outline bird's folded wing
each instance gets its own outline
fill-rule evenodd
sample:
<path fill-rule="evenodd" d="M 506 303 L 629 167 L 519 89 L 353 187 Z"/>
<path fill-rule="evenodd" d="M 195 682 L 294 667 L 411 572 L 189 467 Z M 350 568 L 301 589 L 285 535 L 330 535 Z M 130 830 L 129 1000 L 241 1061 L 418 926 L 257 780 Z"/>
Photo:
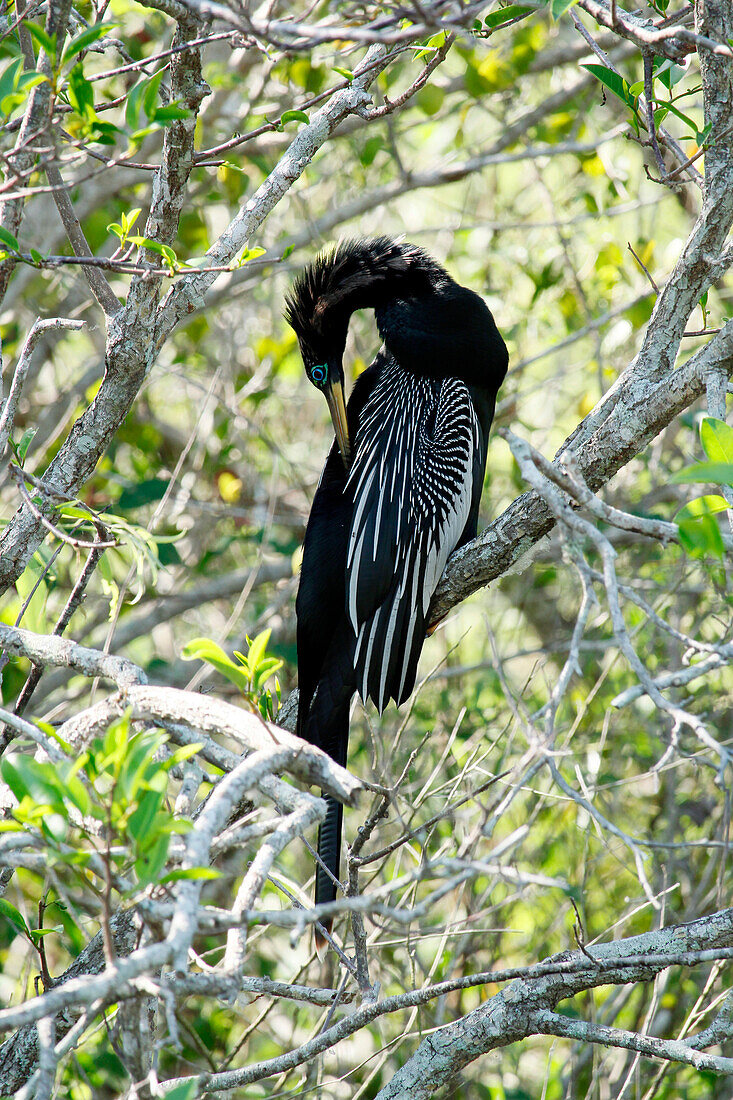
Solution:
<path fill-rule="evenodd" d="M 412 691 L 430 602 L 446 562 L 465 529 L 470 512 L 480 448 L 479 427 L 467 387 L 454 377 L 438 381 L 419 377 L 404 371 L 394 361 L 388 362 L 362 410 L 353 448 L 353 462 L 346 489 L 353 497 L 352 521 L 349 533 L 346 578 L 347 612 L 357 638 L 355 660 L 358 689 L 363 699 L 370 697 L 381 711 L 390 697 L 400 704 Z"/>

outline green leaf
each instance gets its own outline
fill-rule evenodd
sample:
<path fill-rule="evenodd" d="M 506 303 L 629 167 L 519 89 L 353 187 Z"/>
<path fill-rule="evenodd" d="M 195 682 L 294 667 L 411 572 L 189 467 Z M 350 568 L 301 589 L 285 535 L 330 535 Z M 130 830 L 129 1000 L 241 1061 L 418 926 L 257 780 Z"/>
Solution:
<path fill-rule="evenodd" d="M 120 128 L 113 124 L 95 119 L 90 129 L 90 141 L 101 144 L 108 145 L 116 145 L 117 135 L 121 133 Z"/>
<path fill-rule="evenodd" d="M 76 775 L 70 774 L 64 779 L 64 787 L 66 796 L 71 802 L 80 812 L 84 816 L 88 815 L 91 810 L 91 803 L 88 791 L 80 779 Z"/>
<path fill-rule="evenodd" d="M 255 692 L 258 693 L 262 691 L 267 680 L 278 671 L 282 667 L 284 662 L 280 659 L 276 658 L 265 658 L 259 665 L 253 677 L 253 687 Z"/>
<path fill-rule="evenodd" d="M 130 740 L 129 749 L 125 756 L 119 773 L 118 786 L 124 800 L 131 803 L 137 799 L 140 791 L 153 788 L 158 789 L 158 773 L 162 771 L 162 763 L 154 761 L 154 757 L 165 741 L 165 735 L 152 734 L 137 734 Z"/>
<path fill-rule="evenodd" d="M 223 877 L 221 872 L 212 868 L 206 867 L 195 867 L 197 868 L 180 869 L 169 872 L 160 879 L 160 883 L 162 884 L 185 880 L 213 880 Z"/>
<path fill-rule="evenodd" d="M 489 29 L 493 29 L 502 25 L 514 19 L 528 14 L 534 11 L 533 8 L 521 5 L 513 4 L 507 6 L 489 14 L 484 21 L 485 26 Z"/>
<path fill-rule="evenodd" d="M 708 482 L 721 485 L 733 486 L 733 463 L 725 462 L 704 462 L 694 464 L 675 474 L 669 479 L 673 483 L 687 483 Z"/>
<path fill-rule="evenodd" d="M 586 64 L 581 66 L 591 73 L 612 92 L 625 103 L 635 112 L 637 108 L 636 98 L 630 92 L 628 83 L 623 77 L 604 66 L 596 64 Z"/>
<path fill-rule="evenodd" d="M 664 59 L 658 67 L 655 67 L 654 74 L 655 78 L 659 78 L 662 84 L 670 91 L 674 85 L 678 83 L 686 75 L 687 69 L 669 59 Z"/>
<path fill-rule="evenodd" d="M 204 746 L 204 742 L 195 744 L 182 746 L 175 750 L 164 764 L 165 769 L 168 770 L 182 763 L 196 755 Z"/>
<path fill-rule="evenodd" d="M 30 936 L 30 930 L 25 920 L 20 912 L 13 906 L 3 898 L 0 898 L 0 914 L 10 921 L 18 931 L 27 936 Z"/>
<path fill-rule="evenodd" d="M 697 125 L 693 119 L 686 115 L 670 102 L 666 101 L 661 105 L 678 117 L 682 121 L 692 130 L 693 134 L 698 134 Z"/>
<path fill-rule="evenodd" d="M 430 37 L 425 44 L 424 48 L 416 52 L 414 56 L 416 60 L 429 57 L 437 50 L 444 46 L 447 36 L 447 32 L 441 31 Z M 474 25 L 477 29 L 480 27 L 480 22 L 476 21 Z"/>
<path fill-rule="evenodd" d="M 271 633 L 271 628 L 266 628 L 255 637 L 249 644 L 248 657 L 248 662 L 251 672 L 255 673 L 260 662 L 264 656 Z"/>
<path fill-rule="evenodd" d="M 157 123 L 164 123 L 170 121 L 183 119 L 191 117 L 191 113 L 189 109 L 180 106 L 176 103 L 171 103 L 158 108 L 155 111 L 152 120 Z"/>
<path fill-rule="evenodd" d="M 240 257 L 238 262 L 240 266 L 253 260 L 258 258 L 266 253 L 266 249 L 259 246 L 251 248 L 245 248 Z"/>
<path fill-rule="evenodd" d="M 23 61 L 22 57 L 17 57 L 9 63 L 0 75 L 0 101 L 9 96 L 18 87 L 19 77 L 22 69 Z M 10 113 L 9 110 L 4 113 Z"/>
<path fill-rule="evenodd" d="M 51 806 L 60 812 L 64 810 L 64 793 L 63 782 L 58 774 L 54 765 L 50 763 L 42 763 L 31 757 L 15 753 L 12 758 L 12 766 L 15 774 L 12 778 L 16 781 L 19 779 L 23 789 L 32 800 L 38 804 Z M 18 796 L 10 780 L 5 774 L 5 765 L 2 769 L 3 777 L 18 798 Z"/>
<path fill-rule="evenodd" d="M 40 939 L 49 934 L 58 933 L 59 928 L 29 928 L 29 935 L 33 942 L 37 945 Z"/>
<path fill-rule="evenodd" d="M 41 831 L 48 842 L 53 847 L 64 842 L 68 829 L 68 824 L 65 817 L 56 810 L 56 813 L 44 814 L 41 820 Z"/>
<path fill-rule="evenodd" d="M 5 247 L 10 248 L 12 251 L 19 252 L 19 245 L 17 239 L 6 229 L 0 226 L 0 241 Z"/>
<path fill-rule="evenodd" d="M 714 463 L 733 464 L 733 428 L 724 421 L 711 417 L 706 417 L 701 420 L 700 429 L 701 443 L 709 460 Z"/>
<path fill-rule="evenodd" d="M 158 881 L 160 877 L 160 871 L 165 863 L 171 838 L 165 834 L 161 834 L 156 837 L 148 850 L 136 860 L 134 864 L 135 872 L 141 885 L 145 886 Z"/>
<path fill-rule="evenodd" d="M 2 760 L 0 764 L 0 774 L 12 793 L 19 802 L 29 795 L 29 793 L 22 776 L 16 769 L 13 764 L 13 758 L 9 756 Z"/>
<path fill-rule="evenodd" d="M 90 511 L 83 506 L 68 503 L 63 505 L 59 508 L 59 512 L 62 516 L 73 519 L 89 520 L 91 515 Z"/>
<path fill-rule="evenodd" d="M 97 766 L 104 770 L 112 770 L 117 774 L 128 748 L 130 729 L 131 708 L 129 706 L 122 715 L 110 724 L 105 734 L 102 744 L 102 757 Z"/>
<path fill-rule="evenodd" d="M 678 525 L 681 545 L 692 557 L 701 557 L 712 556 L 722 559 L 725 552 L 722 537 L 717 523 L 711 515 L 706 515 L 694 520 L 683 520 Z"/>
<path fill-rule="evenodd" d="M 156 112 L 156 103 L 159 91 L 159 87 L 165 73 L 165 69 L 161 69 L 148 80 L 142 99 L 143 110 L 148 120 L 152 120 Z"/>
<path fill-rule="evenodd" d="M 23 23 L 35 41 L 46 53 L 51 61 L 53 67 L 55 67 L 56 57 L 56 40 L 49 35 L 44 28 L 32 21 L 27 20 Z"/>
<path fill-rule="evenodd" d="M 171 267 L 177 266 L 179 262 L 175 251 L 169 246 L 143 236 L 133 235 L 127 238 L 130 243 L 143 247 L 161 256 L 167 263 Z"/>
<path fill-rule="evenodd" d="M 554 20 L 558 19 L 570 9 L 578 0 L 551 0 L 550 9 L 551 15 Z"/>
<path fill-rule="evenodd" d="M 675 514 L 674 519 L 676 523 L 688 519 L 696 519 L 706 515 L 713 515 L 727 510 L 729 506 L 724 497 L 714 494 L 696 498 L 685 505 Z"/>
<path fill-rule="evenodd" d="M 63 926 L 58 926 L 53 928 L 29 929 L 29 934 L 33 941 L 33 942 L 37 944 L 38 940 L 47 935 L 63 932 Z"/>
<path fill-rule="evenodd" d="M 160 820 L 156 827 L 159 831 L 168 834 L 182 835 L 190 832 L 194 828 L 193 824 L 190 820 L 183 818 L 174 818 L 169 814 L 165 814 L 166 820 Z"/>
<path fill-rule="evenodd" d="M 284 125 L 291 121 L 296 121 L 308 123 L 309 121 L 308 115 L 304 111 L 298 110 L 287 110 L 280 116 L 280 122 Z"/>
<path fill-rule="evenodd" d="M 125 235 L 129 234 L 129 233 L 134 226 L 139 216 L 142 211 L 141 208 L 132 208 L 130 211 L 121 215 L 122 228 Z"/>
<path fill-rule="evenodd" d="M 33 70 L 27 70 L 19 74 L 18 83 L 18 88 L 27 93 L 34 87 L 48 79 L 44 74 Z"/>
<path fill-rule="evenodd" d="M 114 22 L 101 22 L 89 27 L 71 40 L 67 45 L 63 52 L 62 59 L 62 64 L 75 57 L 113 29 L 120 25 Z"/>
<path fill-rule="evenodd" d="M 344 68 L 333 66 L 332 71 L 340 75 L 350 83 L 354 80 L 354 74 L 349 70 Z"/>
<path fill-rule="evenodd" d="M 137 130 L 142 103 L 144 98 L 148 82 L 146 78 L 143 78 L 132 88 L 128 95 L 125 111 L 125 120 L 126 124 L 130 130 Z"/>
<path fill-rule="evenodd" d="M 68 87 L 69 102 L 78 114 L 89 120 L 96 120 L 96 112 L 94 106 L 94 92 L 91 84 L 86 78 L 81 64 L 76 64 L 69 74 Z"/>
<path fill-rule="evenodd" d="M 246 671 L 249 678 L 250 672 L 248 658 L 244 654 L 239 651 L 234 651 L 234 656 L 240 664 L 245 671 Z"/>
<path fill-rule="evenodd" d="M 162 794 L 156 791 L 146 791 L 140 799 L 138 807 L 129 818 L 127 824 L 127 829 L 134 840 L 139 842 L 148 835 L 162 802 Z"/>
<path fill-rule="evenodd" d="M 25 460 L 30 444 L 38 430 L 35 428 L 27 428 L 24 432 L 22 437 L 16 448 L 16 452 L 18 463 L 22 466 Z"/>
<path fill-rule="evenodd" d="M 245 692 L 249 690 L 249 679 L 240 667 L 234 664 L 222 648 L 209 638 L 197 638 L 186 644 L 181 652 L 183 660 L 204 660 L 237 686 L 239 690 Z"/>
<path fill-rule="evenodd" d="M 17 106 L 25 106 L 29 93 L 33 87 L 48 80 L 47 76 L 35 70 L 22 71 L 22 57 L 16 57 L 3 71 L 0 75 L 0 113 L 6 116 L 10 116 Z"/>

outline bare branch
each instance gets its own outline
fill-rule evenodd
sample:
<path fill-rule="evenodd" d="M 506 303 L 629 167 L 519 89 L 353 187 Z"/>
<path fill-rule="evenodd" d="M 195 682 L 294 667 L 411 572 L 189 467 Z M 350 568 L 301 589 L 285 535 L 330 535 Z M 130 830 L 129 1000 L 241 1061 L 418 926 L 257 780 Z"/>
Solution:
<path fill-rule="evenodd" d="M 589 988 L 620 982 L 651 980 L 661 969 L 655 961 L 645 965 L 644 952 L 683 952 L 699 945 L 694 934 L 705 926 L 706 917 L 686 925 L 668 928 L 613 943 L 592 946 L 597 970 L 584 973 L 582 980 L 568 974 L 531 979 L 523 978 L 493 997 L 469 1015 L 441 1029 L 423 1040 L 417 1051 L 378 1094 L 380 1100 L 426 1100 L 470 1062 L 482 1054 L 532 1034 L 540 1023 L 534 1013 L 553 1012 L 558 1002 Z M 733 913 L 730 909 L 727 916 L 718 913 L 712 920 L 711 933 L 716 937 L 722 933 L 721 947 L 730 933 L 722 931 Z M 626 968 L 622 959 L 633 953 L 639 961 Z M 566 960 L 582 958 L 588 968 L 593 964 L 579 951 Z M 733 1072 L 733 1059 L 725 1059 L 725 1072 Z"/>
<path fill-rule="evenodd" d="M 215 698 L 181 690 L 142 685 L 129 683 L 122 697 L 105 700 L 69 720 L 62 727 L 64 738 L 80 746 L 106 726 L 112 718 L 119 716 L 129 709 L 133 720 L 141 720 L 164 726 L 185 727 L 192 731 L 194 741 L 197 731 L 207 735 L 217 734 L 233 740 L 249 753 L 275 747 L 290 753 L 288 770 L 303 781 L 317 785 L 348 805 L 354 805 L 362 788 L 361 782 L 335 763 L 326 753 L 273 724 L 267 723 L 259 716 Z M 60 640 L 57 644 L 68 645 Z"/>
<path fill-rule="evenodd" d="M 578 1041 L 588 1042 L 637 1051 L 649 1057 L 681 1062 L 699 1069 L 726 1075 L 733 1075 L 733 1059 L 699 1052 L 684 1041 L 667 1040 L 588 1022 L 580 1019 L 571 1020 L 566 1016 L 547 1010 L 540 1010 L 534 1018 L 534 1024 L 540 1032 Z"/>
<path fill-rule="evenodd" d="M 718 41 L 704 34 L 695 33 L 684 27 L 657 28 L 651 19 L 624 11 L 605 0 L 579 0 L 579 5 L 601 25 L 625 38 L 637 43 L 641 47 L 652 47 L 657 54 L 676 61 L 683 61 L 686 55 L 697 49 L 701 54 L 706 52 L 723 57 L 733 58 L 733 51 L 726 43 Z"/>
<path fill-rule="evenodd" d="M 36 665 L 43 667 L 54 666 L 71 668 L 86 676 L 110 679 L 122 689 L 134 684 L 144 684 L 148 680 L 142 670 L 127 659 L 108 655 L 98 650 L 90 649 L 55 635 L 41 635 L 19 628 L 0 624 L 0 646 L 7 652 L 15 656 L 28 658 Z"/>
<path fill-rule="evenodd" d="M 560 448 L 560 453 L 570 448 L 576 453 L 580 471 L 591 489 L 595 492 L 682 411 L 704 394 L 706 373 L 713 365 L 719 365 L 729 378 L 733 373 L 733 321 L 729 323 L 667 380 L 656 383 L 647 381 L 638 361 L 620 378 L 617 384 Z M 534 492 L 520 497 L 475 540 L 456 552 L 449 561 L 436 594 L 431 614 L 433 619 L 444 616 L 452 607 L 517 564 L 555 524 L 547 507 Z M 599 423 L 599 415 L 609 404 L 613 411 Z M 576 442 L 579 436 L 586 440 L 580 449 Z"/>
<path fill-rule="evenodd" d="M 57 166 L 49 164 L 46 167 L 46 176 L 53 189 L 52 194 L 75 256 L 79 258 L 92 258 L 92 253 L 72 205 L 68 190 Z M 122 308 L 119 300 L 112 290 L 102 271 L 93 265 L 85 265 L 82 269 L 92 292 L 107 316 L 114 315 Z"/>
<path fill-rule="evenodd" d="M 3 457 L 13 425 L 18 403 L 36 344 L 44 333 L 52 329 L 67 329 L 78 330 L 84 327 L 85 321 L 62 318 L 55 318 L 44 320 L 37 318 L 27 336 L 18 359 L 8 395 L 2 405 L 0 416 L 0 459 Z"/>

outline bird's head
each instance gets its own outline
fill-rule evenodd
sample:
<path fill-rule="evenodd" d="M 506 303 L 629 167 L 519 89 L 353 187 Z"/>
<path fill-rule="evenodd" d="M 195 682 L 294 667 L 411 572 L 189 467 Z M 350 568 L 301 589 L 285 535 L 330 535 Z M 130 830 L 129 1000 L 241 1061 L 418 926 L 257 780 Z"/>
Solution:
<path fill-rule="evenodd" d="M 343 357 L 351 314 L 358 308 L 376 308 L 384 304 L 398 292 L 409 294 L 424 293 L 446 273 L 420 249 L 382 236 L 373 239 L 343 241 L 335 248 L 325 250 L 299 275 L 286 299 L 286 319 L 298 337 L 307 377 L 326 397 L 333 421 L 337 440 L 345 466 L 349 465 L 349 439 L 343 395 Z"/>
<path fill-rule="evenodd" d="M 343 387 L 344 381 L 343 358 L 351 311 L 341 297 L 339 282 L 334 277 L 333 264 L 322 254 L 297 278 L 291 291 L 286 298 L 285 318 L 297 335 L 306 374 L 309 380 L 326 398 L 340 452 L 345 466 L 348 470 L 350 459 L 350 445 Z"/>

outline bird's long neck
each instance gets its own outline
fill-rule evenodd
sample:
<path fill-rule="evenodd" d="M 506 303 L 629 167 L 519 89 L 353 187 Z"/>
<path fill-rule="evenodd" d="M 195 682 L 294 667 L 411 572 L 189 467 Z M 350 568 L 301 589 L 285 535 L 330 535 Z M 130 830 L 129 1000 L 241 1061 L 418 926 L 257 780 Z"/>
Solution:
<path fill-rule="evenodd" d="M 375 316 L 380 333 L 387 349 L 401 365 L 423 376 L 439 378 L 454 374 L 470 386 L 493 392 L 497 391 L 506 372 L 507 358 L 506 348 L 497 330 L 490 312 L 481 298 L 471 291 L 452 282 L 431 294 L 409 298 L 393 298 L 375 308 Z"/>

